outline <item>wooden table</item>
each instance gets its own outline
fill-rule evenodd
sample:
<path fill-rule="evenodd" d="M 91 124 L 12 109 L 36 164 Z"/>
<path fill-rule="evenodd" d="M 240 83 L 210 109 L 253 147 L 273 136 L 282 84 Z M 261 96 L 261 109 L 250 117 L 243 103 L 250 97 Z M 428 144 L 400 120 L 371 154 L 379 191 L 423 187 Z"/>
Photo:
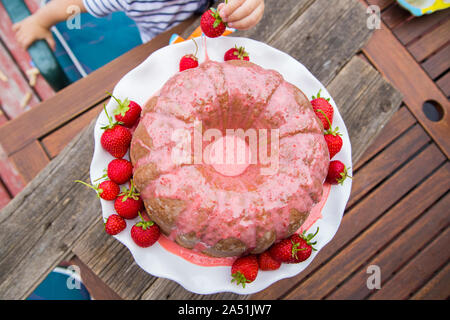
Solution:
<path fill-rule="evenodd" d="M 58 141 L 58 135 L 48 135 L 46 153 L 59 153 L 0 214 L 0 298 L 24 299 L 61 260 L 70 260 L 81 266 L 82 276 L 86 283 L 95 283 L 93 295 L 97 298 L 154 299 L 318 298 L 329 296 L 367 297 L 365 266 L 367 261 L 389 242 L 400 228 L 405 228 L 419 217 L 405 214 L 411 206 L 402 206 L 381 217 L 382 212 L 395 205 L 396 198 L 386 188 L 383 203 L 353 200 L 335 239 L 320 252 L 309 268 L 292 279 L 284 280 L 251 297 L 225 293 L 203 296 L 190 293 L 174 282 L 165 279 L 152 277 L 137 266 L 126 248 L 103 231 L 99 201 L 88 189 L 72 182 L 77 179 L 87 179 L 93 150 L 93 122 L 86 128 L 81 124 L 63 128 L 82 132 L 63 150 Z M 397 125 L 390 125 L 391 131 L 375 142 L 375 148 L 364 153 L 401 104 L 402 95 L 366 61 L 357 55 L 373 33 L 366 26 L 366 8 L 356 0 L 336 0 L 331 7 L 328 0 L 266 0 L 266 16 L 255 29 L 235 34 L 263 41 L 289 54 L 304 64 L 326 86 L 334 98 L 347 125 L 352 143 L 354 164 L 365 162 L 395 139 Z M 125 73 L 137 65 L 156 49 L 167 44 L 169 32 L 135 49 L 76 83 L 63 90 L 36 108 L 0 128 L 1 143 L 5 154 L 19 154 L 22 159 L 44 152 L 35 139 L 54 130 L 77 114 L 89 113 L 96 114 L 107 99 L 106 94 Z M 411 194 L 425 197 L 430 192 L 446 194 L 433 188 L 440 179 L 449 180 L 449 165 L 440 170 L 422 173 L 418 178 L 429 175 L 428 183 Z M 433 168 L 445 162 L 445 156 L 434 150 L 421 153 L 421 161 L 428 161 Z M 423 260 L 448 244 L 448 232 L 444 232 L 432 243 L 438 243 L 425 253 Z M 367 176 L 363 183 L 355 181 L 356 191 L 360 198 L 365 195 L 364 186 L 377 185 L 380 181 Z M 395 120 L 407 128 L 412 124 L 404 110 Z M 364 210 L 377 205 L 385 208 L 377 215 L 365 215 Z M 188 35 L 195 26 L 177 28 Z M 345 290 L 336 290 L 336 286 L 345 280 Z M 436 212 L 449 203 L 441 200 Z M 7 139 L 3 138 L 6 132 L 16 132 Z M 428 208 L 426 197 L 419 205 Z M 378 258 L 389 259 L 388 252 Z M 394 177 L 402 179 L 402 171 Z M 396 243 L 402 249 L 405 243 Z M 410 146 L 405 142 L 405 150 Z"/>

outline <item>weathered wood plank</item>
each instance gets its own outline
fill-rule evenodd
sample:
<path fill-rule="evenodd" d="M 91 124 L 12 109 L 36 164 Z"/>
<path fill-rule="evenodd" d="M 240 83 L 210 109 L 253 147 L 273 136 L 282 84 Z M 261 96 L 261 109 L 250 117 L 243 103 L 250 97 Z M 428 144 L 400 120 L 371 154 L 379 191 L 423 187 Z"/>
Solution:
<path fill-rule="evenodd" d="M 347 207 L 350 207 L 368 193 L 380 182 L 388 176 L 397 170 L 400 166 L 417 152 L 430 141 L 429 137 L 419 125 L 416 125 L 407 132 L 364 167 L 358 171 L 358 179 L 354 179 L 352 186 L 352 192 Z"/>
<path fill-rule="evenodd" d="M 388 279 L 403 265 L 409 261 L 416 254 L 417 250 L 433 240 L 437 233 L 448 225 L 450 221 L 450 217 L 446 209 L 450 207 L 450 195 L 447 195 L 424 214 L 409 228 L 396 237 L 383 251 L 372 259 L 363 264 L 361 268 L 347 281 L 338 287 L 327 299 L 365 299 L 373 290 L 369 290 L 365 285 L 368 275 L 366 271 L 369 265 L 376 265 L 380 267 L 382 274 L 382 279 Z M 422 186 L 421 189 L 429 195 L 429 190 L 425 190 Z M 432 194 L 431 198 L 436 200 L 436 196 Z M 419 210 L 414 208 L 413 212 L 418 212 Z M 389 211 L 390 215 L 395 208 Z M 423 183 L 429 183 L 430 179 Z M 413 193 L 418 196 L 417 191 Z M 413 199 L 408 196 L 406 199 Z M 424 200 L 429 203 L 428 199 Z M 406 204 L 403 199 L 402 203 Z M 422 203 L 419 205 L 423 208 Z M 434 189 L 432 185 L 430 189 Z"/>
<path fill-rule="evenodd" d="M 366 148 L 376 137 L 401 104 L 402 96 L 368 64 L 358 57 L 354 57 L 342 70 L 336 78 L 332 81 L 328 87 L 329 92 L 333 97 L 346 124 L 352 145 L 352 156 L 353 162 L 357 162 L 364 152 Z"/>
<path fill-rule="evenodd" d="M 25 187 L 26 183 L 23 177 L 19 173 L 19 172 L 13 163 L 7 157 L 3 155 L 0 147 L 0 177 L 3 181 L 10 193 L 14 196 L 16 195 Z"/>
<path fill-rule="evenodd" d="M 413 126 L 416 122 L 415 118 L 411 114 L 406 107 L 403 106 L 397 111 L 382 130 L 375 140 L 370 145 L 361 157 L 355 165 L 354 163 L 353 171 L 356 171 L 362 166 L 396 139 L 408 129 Z"/>
<path fill-rule="evenodd" d="M 47 155 L 38 141 L 34 141 L 26 146 L 22 149 L 12 155 L 9 159 L 12 163 L 17 169 L 19 173 L 23 178 L 25 182 L 31 181 L 50 161 Z"/>
<path fill-rule="evenodd" d="M 430 146 L 390 177 L 362 201 L 357 204 L 350 210 L 345 213 L 339 229 L 332 241 L 320 251 L 308 268 L 295 277 L 282 280 L 274 284 L 269 288 L 252 296 L 251 299 L 276 299 L 298 285 L 301 281 L 309 276 L 323 264 L 343 248 L 357 235 L 375 221 L 382 214 L 397 202 L 421 181 L 429 175 L 445 161 L 445 158 L 439 150 L 434 146 Z M 357 179 L 357 172 L 354 178 Z M 427 166 L 422 165 L 427 162 Z"/>
<path fill-rule="evenodd" d="M 435 29 L 426 34 L 422 37 L 408 46 L 407 48 L 416 59 L 417 61 L 421 62 L 448 42 L 448 32 L 450 29 L 450 19 L 449 19 L 441 25 Z"/>
<path fill-rule="evenodd" d="M 411 298 L 413 300 L 448 300 L 450 296 L 450 286 L 448 285 L 450 282 L 450 264 L 447 264 L 444 268 L 437 273 L 430 281 L 414 294 Z"/>
<path fill-rule="evenodd" d="M 385 300 L 394 299 L 407 299 L 431 276 L 432 276 L 434 272 L 447 263 L 450 256 L 450 252 L 448 249 L 448 245 L 450 242 L 450 227 L 441 233 L 424 249 L 420 252 L 403 268 L 397 273 L 386 283 L 382 283 L 383 290 L 379 290 L 369 297 L 369 299 L 381 299 Z"/>
<path fill-rule="evenodd" d="M 89 164 L 93 152 L 92 125 L 73 140 L 65 150 L 30 182 L 25 189 L 8 204 L 0 213 L 0 271 L 0 299 L 25 299 L 44 278 L 59 262 L 72 255 L 71 248 L 88 227 L 100 222 L 99 217 L 100 203 L 89 188 L 73 182 L 77 179 L 87 179 L 89 175 Z"/>
<path fill-rule="evenodd" d="M 387 245 L 395 238 L 397 234 L 432 204 L 450 188 L 450 164 L 439 170 L 411 193 L 374 223 L 355 240 L 344 248 L 334 257 L 299 286 L 298 286 L 285 297 L 287 299 L 318 299 L 323 298 L 327 295 L 366 261 L 379 250 L 383 249 Z M 397 253 L 393 255 L 397 258 L 402 254 Z M 366 281 L 364 281 L 358 285 L 365 286 Z M 385 276 L 384 268 L 382 268 L 382 275 Z M 448 221 L 450 217 L 448 214 L 446 220 Z M 443 186 L 441 181 L 446 181 Z M 334 275 L 330 280 L 330 274 Z"/>
<path fill-rule="evenodd" d="M 404 96 L 404 102 L 409 109 L 448 157 L 450 156 L 450 139 L 448 139 L 448 133 L 450 129 L 450 116 L 449 112 L 445 112 L 442 120 L 438 122 L 433 122 L 427 119 L 426 115 L 422 111 L 423 103 L 429 100 L 433 100 L 440 104 L 446 110 L 450 110 L 450 103 L 425 72 L 409 53 L 383 23 L 382 28 L 375 31 L 371 39 L 363 50 L 369 59 L 373 64 Z"/>
<path fill-rule="evenodd" d="M 37 108 L 33 108 L 13 121 L 11 121 L 0 127 L 0 144 L 7 156 L 19 150 L 32 141 L 38 139 L 56 129 L 63 124 L 89 109 L 93 106 L 108 98 L 106 91 L 111 91 L 114 86 L 120 79 L 125 74 L 146 59 L 151 53 L 167 44 L 172 33 L 182 30 L 194 20 L 189 19 L 173 28 L 159 35 L 151 41 L 136 48 L 128 52 L 99 69 L 93 72 L 87 77 L 80 80 L 70 85 L 62 90 L 56 95 L 40 104 Z M 83 99 L 80 99 L 80 92 L 83 92 Z"/>
<path fill-rule="evenodd" d="M 363 7 L 358 1 L 346 0 L 335 2 L 331 7 L 327 0 L 317 0 L 281 34 L 276 36 L 269 44 L 287 53 L 305 65 L 324 85 L 328 85 L 340 70 L 359 50 L 368 40 L 372 32 L 366 25 L 367 16 Z"/>
<path fill-rule="evenodd" d="M 30 108 L 38 104 L 39 100 L 25 78 L 9 55 L 5 47 L 0 42 L 0 70 L 7 76 L 7 81 L 0 80 L 0 98 L 2 109 L 9 118 L 15 118 Z M 29 96 L 28 103 L 21 105 L 24 100 L 23 100 L 28 94 Z"/>

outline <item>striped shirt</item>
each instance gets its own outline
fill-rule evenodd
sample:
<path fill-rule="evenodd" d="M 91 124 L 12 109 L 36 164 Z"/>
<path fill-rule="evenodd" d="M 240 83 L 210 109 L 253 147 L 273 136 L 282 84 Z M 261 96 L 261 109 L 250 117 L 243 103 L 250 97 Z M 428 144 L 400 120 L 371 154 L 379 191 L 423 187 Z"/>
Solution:
<path fill-rule="evenodd" d="M 88 12 L 95 17 L 103 17 L 117 11 L 123 11 L 130 18 L 135 21 L 140 32 L 141 38 L 144 43 L 149 41 L 158 34 L 180 23 L 188 18 L 195 13 L 200 13 L 206 10 L 210 4 L 210 0 L 83 0 L 83 4 Z"/>

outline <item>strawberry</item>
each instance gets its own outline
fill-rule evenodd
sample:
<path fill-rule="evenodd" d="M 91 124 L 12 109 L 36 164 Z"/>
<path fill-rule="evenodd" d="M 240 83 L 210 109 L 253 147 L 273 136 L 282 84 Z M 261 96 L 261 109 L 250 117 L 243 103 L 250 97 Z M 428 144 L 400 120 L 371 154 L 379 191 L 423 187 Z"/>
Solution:
<path fill-rule="evenodd" d="M 231 282 L 236 282 L 237 286 L 241 284 L 245 288 L 246 283 L 251 283 L 256 279 L 258 272 L 258 261 L 256 255 L 249 255 L 247 256 L 241 257 L 235 260 L 232 266 L 231 271 L 232 278 Z"/>
<path fill-rule="evenodd" d="M 331 159 L 341 150 L 343 145 L 343 141 L 341 137 L 341 135 L 338 131 L 339 129 L 337 126 L 335 130 L 330 129 L 326 131 L 324 137 L 328 147 L 330 160 Z"/>
<path fill-rule="evenodd" d="M 112 181 L 108 180 L 102 182 L 102 183 L 93 186 L 84 182 L 79 180 L 75 180 L 75 182 L 78 182 L 93 189 L 97 192 L 97 196 L 105 200 L 115 200 L 120 192 L 120 189 L 118 185 Z"/>
<path fill-rule="evenodd" d="M 292 260 L 288 263 L 299 263 L 307 260 L 310 256 L 313 250 L 316 251 L 316 249 L 312 246 L 316 244 L 316 242 L 310 242 L 317 234 L 319 229 L 318 227 L 314 234 L 311 233 L 306 236 L 305 231 L 301 234 L 293 234 L 290 238 L 293 243 L 293 255 Z"/>
<path fill-rule="evenodd" d="M 281 264 L 280 262 L 272 258 L 272 257 L 268 251 L 264 251 L 264 252 L 258 255 L 258 261 L 259 269 L 264 270 L 262 271 L 276 270 L 280 268 Z"/>
<path fill-rule="evenodd" d="M 280 241 L 276 243 L 270 247 L 269 252 L 270 256 L 277 261 L 282 262 L 289 263 L 291 260 L 294 253 L 293 252 L 293 247 L 294 243 L 288 238 Z"/>
<path fill-rule="evenodd" d="M 138 212 L 143 209 L 143 202 L 140 197 L 139 193 L 135 192 L 133 180 L 131 180 L 130 189 L 124 189 L 115 200 L 114 207 L 117 213 L 122 217 L 126 219 L 133 219 L 138 216 Z"/>
<path fill-rule="evenodd" d="M 330 162 L 328 172 L 326 179 L 326 183 L 327 182 L 331 184 L 339 184 L 343 185 L 344 182 L 347 177 L 352 179 L 352 177 L 348 175 L 348 170 L 344 164 L 340 161 L 339 160 L 335 160 Z"/>
<path fill-rule="evenodd" d="M 196 57 L 198 49 L 198 46 L 194 39 L 194 44 L 195 42 L 196 50 L 194 54 L 187 54 L 182 57 L 179 64 L 179 71 L 181 72 L 187 69 L 195 68 L 198 67 L 199 63 L 198 62 L 198 58 Z"/>
<path fill-rule="evenodd" d="M 122 158 L 126 153 L 130 145 L 132 136 L 129 130 L 120 124 L 120 122 L 113 122 L 111 117 L 108 114 L 106 110 L 106 106 L 104 106 L 104 109 L 109 121 L 108 125 L 102 127 L 101 129 L 105 130 L 101 137 L 101 144 L 104 149 L 116 158 Z"/>
<path fill-rule="evenodd" d="M 232 48 L 227 51 L 226 52 L 224 56 L 224 61 L 235 60 L 244 60 L 249 61 L 250 59 L 248 53 L 246 52 L 244 47 L 240 47 L 238 48 L 236 44 L 235 47 L 236 48 Z"/>
<path fill-rule="evenodd" d="M 198 60 L 196 56 L 191 54 L 187 54 L 181 58 L 179 65 L 179 71 L 181 72 L 185 70 L 195 68 L 199 66 Z"/>
<path fill-rule="evenodd" d="M 118 215 L 116 214 L 111 214 L 107 219 L 104 225 L 105 229 L 106 232 L 111 235 L 115 235 L 119 233 L 125 229 L 126 227 L 126 223 L 124 219 Z"/>
<path fill-rule="evenodd" d="M 135 243 L 139 246 L 145 248 L 150 246 L 154 244 L 159 238 L 160 234 L 160 230 L 158 226 L 152 221 L 145 221 L 142 217 L 140 213 L 139 214 L 140 219 L 141 217 L 141 221 L 137 223 L 132 227 L 131 232 L 131 236 Z"/>
<path fill-rule="evenodd" d="M 225 32 L 226 26 L 218 12 L 216 8 L 212 8 L 205 12 L 201 17 L 200 25 L 203 33 L 208 37 L 213 38 L 219 37 Z"/>
<path fill-rule="evenodd" d="M 113 112 L 116 120 L 124 126 L 128 128 L 132 128 L 140 117 L 141 111 L 142 109 L 138 103 L 131 101 L 127 98 L 123 101 L 120 100 L 108 92 L 106 93 L 111 96 L 118 104 L 118 106 Z"/>
<path fill-rule="evenodd" d="M 330 98 L 326 99 L 320 96 L 321 92 L 321 90 L 318 91 L 317 97 L 313 96 L 313 100 L 311 102 L 313 108 L 316 115 L 322 123 L 324 128 L 324 130 L 329 130 L 331 127 L 333 119 L 334 111 L 332 106 L 329 102 Z"/>
<path fill-rule="evenodd" d="M 120 185 L 121 184 L 123 184 L 132 178 L 132 170 L 133 168 L 131 162 L 125 159 L 114 159 L 108 164 L 107 171 L 107 175 L 110 180 Z"/>

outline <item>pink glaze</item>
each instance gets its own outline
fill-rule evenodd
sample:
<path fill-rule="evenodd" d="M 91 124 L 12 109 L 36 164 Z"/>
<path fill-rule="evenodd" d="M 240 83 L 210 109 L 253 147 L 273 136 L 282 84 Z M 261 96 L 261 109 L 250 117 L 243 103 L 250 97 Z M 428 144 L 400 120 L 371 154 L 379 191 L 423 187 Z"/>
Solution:
<path fill-rule="evenodd" d="M 185 207 L 176 218 L 175 225 L 168 236 L 171 240 L 193 231 L 199 240 L 195 248 L 201 250 L 212 246 L 222 239 L 237 238 L 249 248 L 255 248 L 260 237 L 268 231 L 275 231 L 278 239 L 285 238 L 290 222 L 291 209 L 309 213 L 319 200 L 329 163 L 327 147 L 319 124 L 309 103 L 299 90 L 284 81 L 279 73 L 254 65 L 250 67 L 240 67 L 227 63 L 220 63 L 209 60 L 197 68 L 184 71 L 169 79 L 160 92 L 154 112 L 148 112 L 141 122 L 154 144 L 148 147 L 149 153 L 135 164 L 135 169 L 150 162 L 156 166 L 160 174 L 156 179 L 149 182 L 141 194 L 144 199 L 155 198 L 181 200 Z M 185 129 L 192 135 L 191 140 L 195 141 L 193 125 L 194 120 L 203 122 L 203 130 L 214 128 L 223 132 L 227 129 L 249 128 L 280 129 L 279 145 L 274 154 L 278 156 L 276 171 L 269 175 L 260 174 L 272 164 L 262 163 L 258 153 L 258 164 L 251 164 L 237 177 L 224 175 L 207 164 L 180 165 L 170 157 L 174 144 L 171 138 L 175 129 Z M 203 151 L 212 141 L 203 141 Z M 221 102 L 224 96 L 228 97 L 226 106 Z M 269 133 L 268 145 L 271 146 L 272 137 Z M 200 215 L 208 211 L 206 219 Z"/>
<path fill-rule="evenodd" d="M 236 258 L 234 257 L 219 258 L 211 257 L 196 251 L 185 248 L 179 245 L 162 234 L 158 241 L 160 245 L 168 251 L 194 264 L 207 267 L 222 266 L 231 266 Z M 309 216 L 297 233 L 301 233 L 304 230 L 309 230 L 310 228 L 317 220 L 322 218 L 322 210 L 328 198 L 331 187 L 332 186 L 326 182 L 323 186 L 324 193 L 321 201 L 313 207 Z"/>

